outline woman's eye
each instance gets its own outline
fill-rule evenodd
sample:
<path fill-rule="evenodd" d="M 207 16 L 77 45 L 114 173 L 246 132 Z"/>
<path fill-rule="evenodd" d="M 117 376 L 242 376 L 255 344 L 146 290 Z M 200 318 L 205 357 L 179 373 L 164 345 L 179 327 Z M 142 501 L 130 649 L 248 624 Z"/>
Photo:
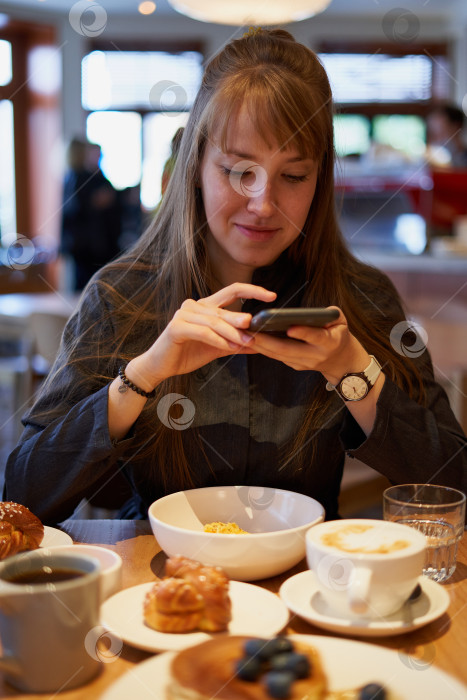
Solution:
<path fill-rule="evenodd" d="M 244 179 L 254 174 L 253 172 L 249 170 L 237 171 L 228 168 L 224 166 L 221 166 L 221 170 L 224 175 L 231 177 L 238 178 L 238 179 L 242 178 Z"/>
<path fill-rule="evenodd" d="M 220 166 L 222 174 L 230 178 L 242 179 L 245 180 L 249 178 L 255 178 L 259 175 L 253 170 L 246 169 L 238 171 L 231 169 L 225 166 Z M 299 183 L 307 181 L 309 178 L 309 174 L 297 175 L 284 173 L 283 177 L 287 182 L 294 183 Z"/>
<path fill-rule="evenodd" d="M 285 174 L 284 177 L 290 182 L 294 183 L 303 182 L 307 180 L 308 179 L 308 175 L 299 175 Z"/>

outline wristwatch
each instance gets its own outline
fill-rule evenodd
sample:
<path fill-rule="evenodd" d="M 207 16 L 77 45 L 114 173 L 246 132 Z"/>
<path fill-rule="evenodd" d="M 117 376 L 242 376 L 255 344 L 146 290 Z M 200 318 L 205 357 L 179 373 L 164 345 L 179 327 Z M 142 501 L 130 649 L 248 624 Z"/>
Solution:
<path fill-rule="evenodd" d="M 352 373 L 348 373 L 344 375 L 337 385 L 333 385 L 327 381 L 326 388 L 328 391 L 335 390 L 341 397 L 345 401 L 359 401 L 366 397 L 369 392 L 374 385 L 381 371 L 381 366 L 374 356 L 370 354 L 371 362 L 362 372 Z"/>

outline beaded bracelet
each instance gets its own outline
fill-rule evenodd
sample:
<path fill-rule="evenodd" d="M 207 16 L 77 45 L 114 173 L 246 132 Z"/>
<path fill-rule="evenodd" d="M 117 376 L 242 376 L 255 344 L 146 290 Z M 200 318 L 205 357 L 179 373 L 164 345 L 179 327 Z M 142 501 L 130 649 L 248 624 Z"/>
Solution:
<path fill-rule="evenodd" d="M 122 393 L 126 392 L 128 387 L 129 388 L 145 398 L 154 398 L 155 394 L 155 389 L 150 392 L 147 392 L 138 387 L 126 377 L 125 370 L 125 366 L 122 365 L 119 369 L 118 374 L 123 384 L 119 387 L 118 392 Z"/>

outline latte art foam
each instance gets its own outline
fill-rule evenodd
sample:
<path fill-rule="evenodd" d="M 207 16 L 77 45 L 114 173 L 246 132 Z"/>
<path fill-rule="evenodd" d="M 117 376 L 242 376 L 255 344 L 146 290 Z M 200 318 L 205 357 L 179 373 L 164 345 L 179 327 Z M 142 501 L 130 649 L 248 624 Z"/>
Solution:
<path fill-rule="evenodd" d="M 400 539 L 395 539 L 392 533 L 379 530 L 371 525 L 355 524 L 342 525 L 344 526 L 335 529 L 331 532 L 324 533 L 321 537 L 321 543 L 326 546 L 334 548 L 344 552 L 355 554 L 359 553 L 370 554 L 390 554 L 410 547 L 411 541 Z"/>

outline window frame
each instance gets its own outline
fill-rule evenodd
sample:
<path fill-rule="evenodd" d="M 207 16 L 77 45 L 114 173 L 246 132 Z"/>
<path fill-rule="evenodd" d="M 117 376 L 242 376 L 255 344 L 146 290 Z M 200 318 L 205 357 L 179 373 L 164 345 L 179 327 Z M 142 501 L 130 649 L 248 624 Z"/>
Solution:
<path fill-rule="evenodd" d="M 0 28 L 0 38 L 10 42 L 12 47 L 12 80 L 6 86 L 0 86 L 0 100 L 9 100 L 13 105 L 14 153 L 15 171 L 16 209 L 16 224 L 18 234 L 30 237 L 38 233 L 39 226 L 33 204 L 42 198 L 42 184 L 33 176 L 37 172 L 43 171 L 45 165 L 40 154 L 33 147 L 34 141 L 38 138 L 37 127 L 32 125 L 34 113 L 39 110 L 56 115 L 59 109 L 59 95 L 56 93 L 49 95 L 40 94 L 30 89 L 28 81 L 28 56 L 30 51 L 37 47 L 50 46 L 57 48 L 55 27 L 51 26 L 16 20 L 10 18 L 7 24 Z"/>

